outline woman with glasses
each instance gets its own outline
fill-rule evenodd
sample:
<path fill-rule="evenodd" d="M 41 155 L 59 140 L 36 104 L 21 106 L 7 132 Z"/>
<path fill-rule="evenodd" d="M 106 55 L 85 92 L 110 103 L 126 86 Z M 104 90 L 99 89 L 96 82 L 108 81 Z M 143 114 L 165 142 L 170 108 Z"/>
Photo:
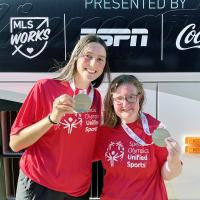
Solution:
<path fill-rule="evenodd" d="M 164 180 L 169 180 L 179 175 L 182 169 L 182 164 L 180 160 L 180 147 L 176 141 L 173 138 L 169 137 L 165 139 L 166 147 L 160 147 L 155 145 L 152 140 L 152 133 L 159 127 L 164 127 L 159 121 L 149 114 L 142 112 L 143 102 L 144 104 L 144 90 L 141 82 L 135 77 L 131 75 L 122 75 L 115 78 L 110 85 L 104 100 L 104 107 L 105 111 L 104 116 L 104 126 L 99 128 L 96 146 L 96 158 L 101 160 L 104 168 L 106 171 L 104 178 L 103 190 L 101 196 L 101 200 L 168 200 Z"/>

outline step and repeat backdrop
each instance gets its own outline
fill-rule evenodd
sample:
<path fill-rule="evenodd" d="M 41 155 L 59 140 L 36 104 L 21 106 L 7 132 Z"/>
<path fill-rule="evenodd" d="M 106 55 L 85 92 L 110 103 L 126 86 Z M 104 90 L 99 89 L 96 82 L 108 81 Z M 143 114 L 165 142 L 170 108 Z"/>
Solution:
<path fill-rule="evenodd" d="M 104 39 L 109 47 L 111 71 L 114 72 L 200 72 L 199 62 L 200 34 L 199 26 L 200 10 L 200 0 L 67 0 L 69 1 L 60 0 L 56 1 L 52 0 L 28 0 L 24 1 L 16 0 L 0 0 L 0 72 L 48 72 L 55 71 L 58 66 L 69 58 L 70 53 L 74 46 L 76 41 L 82 36 L 90 33 L 98 35 Z"/>

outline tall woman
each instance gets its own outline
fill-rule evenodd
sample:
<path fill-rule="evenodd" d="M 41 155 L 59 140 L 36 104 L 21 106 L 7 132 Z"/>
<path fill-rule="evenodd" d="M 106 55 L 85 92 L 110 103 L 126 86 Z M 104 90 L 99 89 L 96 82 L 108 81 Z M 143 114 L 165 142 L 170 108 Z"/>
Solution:
<path fill-rule="evenodd" d="M 71 55 L 70 59 L 57 78 L 39 80 L 30 91 L 21 108 L 11 129 L 10 146 L 16 152 L 25 149 L 20 161 L 20 170 L 17 188 L 16 200 L 57 200 L 72 199 L 84 200 L 89 199 L 89 190 L 91 178 L 91 166 L 97 129 L 100 124 L 101 118 L 101 97 L 96 88 L 100 85 L 107 71 L 109 79 L 109 69 L 107 57 L 107 48 L 103 40 L 93 34 L 82 38 L 76 45 Z M 92 103 L 88 112 L 79 113 L 75 111 L 75 104 L 74 97 L 79 93 L 84 93 L 88 95 Z"/>

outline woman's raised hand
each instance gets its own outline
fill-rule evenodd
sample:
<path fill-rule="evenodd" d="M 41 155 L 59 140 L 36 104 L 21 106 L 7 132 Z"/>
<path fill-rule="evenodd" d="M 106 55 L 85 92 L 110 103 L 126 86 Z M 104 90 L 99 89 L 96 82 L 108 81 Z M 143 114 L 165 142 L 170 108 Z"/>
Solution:
<path fill-rule="evenodd" d="M 52 121 L 59 123 L 59 122 L 63 116 L 64 114 L 68 113 L 72 113 L 74 112 L 74 108 L 75 104 L 73 97 L 70 96 L 66 94 L 64 94 L 60 96 L 55 99 L 53 103 L 53 108 L 51 113 L 51 117 Z"/>

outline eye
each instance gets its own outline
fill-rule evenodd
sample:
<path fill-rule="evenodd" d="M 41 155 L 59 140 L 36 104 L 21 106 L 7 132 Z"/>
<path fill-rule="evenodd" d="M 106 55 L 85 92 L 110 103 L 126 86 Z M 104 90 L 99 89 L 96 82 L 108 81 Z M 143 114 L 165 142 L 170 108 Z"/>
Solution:
<path fill-rule="evenodd" d="M 133 103 L 135 103 L 137 100 L 137 95 L 131 95 L 127 97 L 128 102 Z"/>
<path fill-rule="evenodd" d="M 98 58 L 97 61 L 100 62 L 105 62 L 105 59 L 102 58 Z"/>
<path fill-rule="evenodd" d="M 124 97 L 121 96 L 117 98 L 120 100 L 124 100 Z"/>
<path fill-rule="evenodd" d="M 92 56 L 88 54 L 85 54 L 84 57 L 88 59 L 92 59 Z"/>
<path fill-rule="evenodd" d="M 131 95 L 127 97 L 130 99 L 135 99 L 136 97 L 136 95 Z"/>
<path fill-rule="evenodd" d="M 116 97 L 114 97 L 113 100 L 117 102 L 119 101 L 123 101 L 124 99 L 124 97 L 120 96 Z"/>

